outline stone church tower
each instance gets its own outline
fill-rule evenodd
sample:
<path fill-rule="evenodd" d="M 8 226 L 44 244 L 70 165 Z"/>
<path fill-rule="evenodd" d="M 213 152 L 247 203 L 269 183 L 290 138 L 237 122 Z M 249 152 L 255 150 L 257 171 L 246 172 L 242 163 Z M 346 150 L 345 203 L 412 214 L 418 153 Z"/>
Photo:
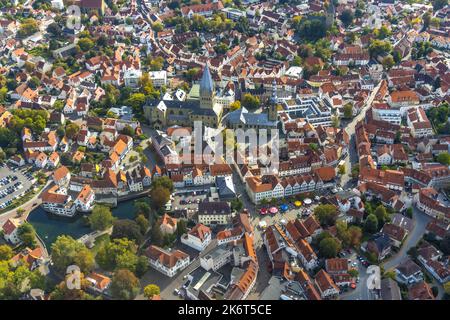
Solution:
<path fill-rule="evenodd" d="M 206 109 L 213 109 L 214 103 L 215 92 L 214 83 L 212 79 L 208 64 L 206 64 L 200 83 L 200 88 L 199 92 L 200 98 L 200 107 Z"/>
<path fill-rule="evenodd" d="M 276 121 L 278 112 L 277 113 L 278 106 L 277 89 L 277 85 L 275 77 L 272 83 L 272 91 L 270 99 L 269 97 L 268 110 L 268 119 L 271 121 Z"/>

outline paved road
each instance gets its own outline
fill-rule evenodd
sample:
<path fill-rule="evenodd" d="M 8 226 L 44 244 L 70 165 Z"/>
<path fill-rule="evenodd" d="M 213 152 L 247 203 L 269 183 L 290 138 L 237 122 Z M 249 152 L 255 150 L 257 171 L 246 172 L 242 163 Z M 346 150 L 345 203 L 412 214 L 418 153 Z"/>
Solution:
<path fill-rule="evenodd" d="M 380 87 L 381 81 L 374 89 L 371 94 L 368 98 L 365 104 L 358 115 L 353 118 L 347 125 L 345 129 L 350 138 L 349 151 L 344 159 L 345 160 L 346 174 L 343 175 L 341 179 L 341 185 L 345 186 L 351 178 L 351 171 L 352 163 L 357 163 L 358 159 L 356 151 L 355 136 L 355 127 L 357 123 L 366 117 L 366 113 L 371 106 L 376 95 Z"/>
<path fill-rule="evenodd" d="M 432 219 L 431 217 L 423 213 L 414 206 L 413 207 L 413 214 L 414 226 L 412 231 L 407 237 L 398 253 L 393 256 L 388 260 L 383 263 L 385 270 L 388 270 L 394 268 L 403 261 L 407 257 L 407 253 L 409 249 L 417 245 L 417 244 L 424 234 L 426 226 Z"/>

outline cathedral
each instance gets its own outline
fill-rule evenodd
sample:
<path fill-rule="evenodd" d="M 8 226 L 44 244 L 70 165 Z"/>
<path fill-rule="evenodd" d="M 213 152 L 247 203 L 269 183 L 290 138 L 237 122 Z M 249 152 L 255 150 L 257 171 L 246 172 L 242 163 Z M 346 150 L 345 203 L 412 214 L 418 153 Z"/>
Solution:
<path fill-rule="evenodd" d="M 216 128 L 218 125 L 223 111 L 221 106 L 215 102 L 215 87 L 208 65 L 205 66 L 200 83 L 199 94 L 199 99 L 194 99 L 180 100 L 176 99 L 170 100 L 165 99 L 159 100 L 148 101 L 144 108 L 144 114 L 150 125 L 157 129 L 161 129 L 175 125 L 192 127 L 195 121 L 200 121 L 206 126 Z"/>

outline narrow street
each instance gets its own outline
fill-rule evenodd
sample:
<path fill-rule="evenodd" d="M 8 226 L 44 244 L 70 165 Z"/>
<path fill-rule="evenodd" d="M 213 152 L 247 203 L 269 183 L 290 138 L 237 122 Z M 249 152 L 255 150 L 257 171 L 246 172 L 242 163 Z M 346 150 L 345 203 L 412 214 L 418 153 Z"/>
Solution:
<path fill-rule="evenodd" d="M 370 108 L 377 93 L 381 85 L 381 81 L 373 90 L 371 94 L 368 98 L 364 106 L 361 110 L 359 114 L 352 119 L 350 123 L 348 123 L 345 129 L 350 139 L 347 156 L 344 158 L 345 162 L 346 173 L 341 177 L 341 184 L 344 188 L 352 178 L 351 175 L 351 171 L 352 165 L 357 163 L 358 159 L 355 141 L 355 128 L 357 123 L 365 118 L 367 112 Z"/>

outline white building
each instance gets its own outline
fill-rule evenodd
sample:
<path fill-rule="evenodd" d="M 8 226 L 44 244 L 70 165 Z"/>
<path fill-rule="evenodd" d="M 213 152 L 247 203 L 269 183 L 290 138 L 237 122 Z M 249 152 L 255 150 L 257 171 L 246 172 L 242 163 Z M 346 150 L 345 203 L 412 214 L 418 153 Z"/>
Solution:
<path fill-rule="evenodd" d="M 208 227 L 201 224 L 198 224 L 188 232 L 181 237 L 181 241 L 182 243 L 199 251 L 203 251 L 207 247 L 211 241 L 211 229 Z"/>
<path fill-rule="evenodd" d="M 125 85 L 126 86 L 130 87 L 135 88 L 139 86 L 139 82 L 142 76 L 142 72 L 140 70 L 130 69 L 126 71 L 125 72 L 123 76 L 123 77 Z"/>
<path fill-rule="evenodd" d="M 82 189 L 75 200 L 74 203 L 78 211 L 86 212 L 90 212 L 93 208 L 93 206 L 95 198 L 95 194 L 94 192 L 89 185 L 84 185 Z"/>
<path fill-rule="evenodd" d="M 200 257 L 200 263 L 201 267 L 208 271 L 211 270 L 215 271 L 219 269 L 223 266 L 229 263 L 232 259 L 232 254 L 233 254 L 232 250 L 228 250 L 223 246 L 218 246 L 211 252 L 208 255 Z"/>
<path fill-rule="evenodd" d="M 165 250 L 156 246 L 152 245 L 146 250 L 145 255 L 148 257 L 150 266 L 169 277 L 172 277 L 176 275 L 178 271 L 185 269 L 190 263 L 190 256 L 187 254 L 179 250 L 172 251 L 170 250 Z"/>
<path fill-rule="evenodd" d="M 150 78 L 152 82 L 154 87 L 159 88 L 167 85 L 167 72 L 165 71 L 150 71 L 149 74 L 149 78 Z"/>
<path fill-rule="evenodd" d="M 19 220 L 10 218 L 2 225 L 3 235 L 6 241 L 10 242 L 11 244 L 16 245 L 20 243 L 21 241 L 19 237 L 18 230 L 20 226 L 23 223 Z"/>
<path fill-rule="evenodd" d="M 401 124 L 402 116 L 401 110 L 399 109 L 389 107 L 389 105 L 384 103 L 379 103 L 381 104 L 374 104 L 373 108 L 372 109 L 372 113 L 375 120 L 387 121 L 393 124 L 399 125 Z"/>

